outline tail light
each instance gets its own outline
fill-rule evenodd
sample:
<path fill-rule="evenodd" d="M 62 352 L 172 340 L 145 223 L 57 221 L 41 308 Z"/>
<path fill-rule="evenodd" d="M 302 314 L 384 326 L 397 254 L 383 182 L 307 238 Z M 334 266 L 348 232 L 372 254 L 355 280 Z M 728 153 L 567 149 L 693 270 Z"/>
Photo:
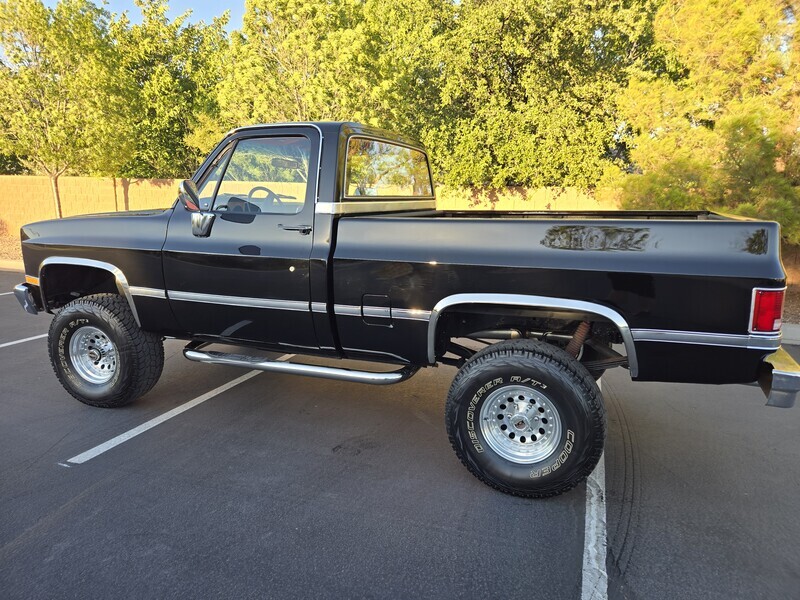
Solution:
<path fill-rule="evenodd" d="M 750 333 L 774 333 L 780 331 L 782 323 L 782 317 L 785 289 L 770 289 L 754 288 L 751 311 Z"/>

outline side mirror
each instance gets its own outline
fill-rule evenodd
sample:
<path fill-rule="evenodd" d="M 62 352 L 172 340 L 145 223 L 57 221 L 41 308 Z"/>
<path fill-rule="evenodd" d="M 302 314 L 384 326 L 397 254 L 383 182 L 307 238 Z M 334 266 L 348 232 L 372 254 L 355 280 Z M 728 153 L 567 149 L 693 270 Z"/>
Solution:
<path fill-rule="evenodd" d="M 179 199 L 184 208 L 191 213 L 192 234 L 197 237 L 209 237 L 215 217 L 215 213 L 201 211 L 198 191 L 194 182 L 190 180 L 183 180 L 179 186 Z"/>
<path fill-rule="evenodd" d="M 192 180 L 182 180 L 179 186 L 179 193 L 178 198 L 185 209 L 191 212 L 199 212 L 200 208 L 199 193 L 195 184 Z"/>

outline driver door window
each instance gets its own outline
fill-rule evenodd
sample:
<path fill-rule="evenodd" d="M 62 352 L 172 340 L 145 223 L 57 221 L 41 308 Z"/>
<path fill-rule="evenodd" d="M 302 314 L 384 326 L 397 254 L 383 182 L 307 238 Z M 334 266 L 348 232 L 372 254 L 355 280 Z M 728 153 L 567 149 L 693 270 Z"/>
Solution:
<path fill-rule="evenodd" d="M 305 205 L 308 178 L 308 171 L 311 143 L 306 137 L 271 137 L 265 138 L 244 139 L 238 142 L 228 162 L 213 203 L 213 210 L 222 212 L 256 214 L 298 214 Z"/>

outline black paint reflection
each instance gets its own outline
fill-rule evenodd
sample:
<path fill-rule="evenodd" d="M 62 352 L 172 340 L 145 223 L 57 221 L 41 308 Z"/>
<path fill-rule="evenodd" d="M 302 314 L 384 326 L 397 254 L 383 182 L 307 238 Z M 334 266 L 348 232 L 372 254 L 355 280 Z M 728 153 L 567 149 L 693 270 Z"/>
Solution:
<path fill-rule="evenodd" d="M 742 250 L 751 254 L 758 255 L 763 255 L 767 253 L 768 245 L 768 237 L 767 232 L 764 228 L 754 231 L 745 241 Z"/>
<path fill-rule="evenodd" d="M 586 226 L 582 225 L 558 225 L 549 228 L 540 243 L 544 246 L 555 249 L 601 251 L 643 251 L 650 236 L 650 229 L 646 227 Z"/>

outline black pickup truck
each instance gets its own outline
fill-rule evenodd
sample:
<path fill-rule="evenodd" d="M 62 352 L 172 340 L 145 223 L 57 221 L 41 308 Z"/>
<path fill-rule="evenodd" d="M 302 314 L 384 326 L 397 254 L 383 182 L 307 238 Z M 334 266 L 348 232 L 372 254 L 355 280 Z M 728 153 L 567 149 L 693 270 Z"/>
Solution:
<path fill-rule="evenodd" d="M 14 291 L 27 312 L 55 312 L 49 334 L 49 352 L 56 375 L 70 395 L 93 406 L 118 408 L 149 392 L 162 373 L 164 337 L 188 340 L 184 355 L 194 361 L 376 384 L 400 383 L 421 368 L 447 364 L 458 368 L 446 402 L 446 429 L 458 457 L 475 476 L 504 492 L 540 498 L 569 490 L 589 475 L 602 453 L 607 423 L 597 380 L 609 367 L 627 368 L 633 380 L 727 384 L 760 383 L 771 406 L 791 406 L 800 387 L 800 368 L 780 346 L 785 275 L 780 258 L 780 232 L 777 223 L 735 219 L 708 212 L 518 212 L 492 213 L 437 211 L 427 155 L 419 142 L 404 136 L 352 123 L 295 123 L 244 127 L 230 132 L 181 190 L 170 209 L 78 217 L 30 224 L 21 229 L 26 279 Z M 261 350 L 397 365 L 369 370 L 277 361 Z"/>

